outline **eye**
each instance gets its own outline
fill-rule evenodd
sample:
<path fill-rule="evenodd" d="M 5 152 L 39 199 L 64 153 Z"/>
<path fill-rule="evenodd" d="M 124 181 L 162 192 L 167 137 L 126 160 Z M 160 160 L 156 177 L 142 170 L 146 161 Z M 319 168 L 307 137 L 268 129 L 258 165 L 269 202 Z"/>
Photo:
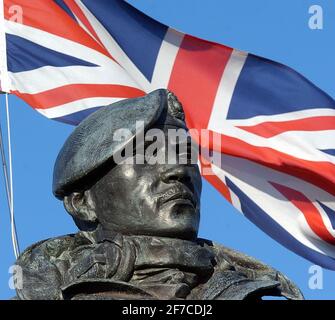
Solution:
<path fill-rule="evenodd" d="M 158 137 L 154 137 L 153 140 L 154 141 L 146 141 L 144 147 L 144 153 L 146 158 L 149 159 L 153 157 L 157 157 L 158 151 L 158 145 L 156 143 L 158 139 L 156 138 Z M 153 146 L 151 145 L 156 144 Z M 149 148 L 150 147 L 152 148 Z"/>
<path fill-rule="evenodd" d="M 176 153 L 179 157 L 180 161 L 183 161 L 183 163 L 192 164 L 195 160 L 195 164 L 197 162 L 198 154 L 198 149 L 196 145 L 192 140 L 190 137 L 175 146 Z"/>

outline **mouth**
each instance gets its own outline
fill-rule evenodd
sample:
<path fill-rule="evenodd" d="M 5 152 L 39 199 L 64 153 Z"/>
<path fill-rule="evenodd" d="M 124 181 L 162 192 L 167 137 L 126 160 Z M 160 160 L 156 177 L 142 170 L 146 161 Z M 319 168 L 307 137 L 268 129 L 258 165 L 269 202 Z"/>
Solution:
<path fill-rule="evenodd" d="M 174 187 L 176 188 L 169 189 L 167 192 L 160 196 L 159 200 L 159 204 L 161 205 L 166 204 L 173 202 L 181 204 L 189 205 L 195 208 L 197 207 L 197 203 L 193 194 L 180 187 Z"/>

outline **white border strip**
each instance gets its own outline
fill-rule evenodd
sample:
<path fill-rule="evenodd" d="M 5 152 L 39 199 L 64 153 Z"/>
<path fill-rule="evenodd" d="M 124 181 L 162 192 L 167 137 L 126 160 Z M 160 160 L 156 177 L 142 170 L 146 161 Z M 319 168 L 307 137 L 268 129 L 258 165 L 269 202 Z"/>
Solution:
<path fill-rule="evenodd" d="M 10 79 L 8 74 L 7 59 L 6 35 L 5 26 L 4 19 L 5 21 L 4 14 L 4 0 L 0 0 L 0 80 L 1 82 L 0 87 L 2 91 L 6 92 L 10 92 L 11 88 L 11 84 Z"/>

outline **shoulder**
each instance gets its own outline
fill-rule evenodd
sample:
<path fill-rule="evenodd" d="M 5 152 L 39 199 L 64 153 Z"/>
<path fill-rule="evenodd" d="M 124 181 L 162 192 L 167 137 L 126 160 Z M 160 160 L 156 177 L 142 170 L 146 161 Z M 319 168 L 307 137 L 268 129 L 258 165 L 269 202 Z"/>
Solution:
<path fill-rule="evenodd" d="M 273 288 L 277 295 L 286 297 L 286 298 L 295 300 L 303 299 L 303 295 L 297 286 L 293 282 L 280 272 L 264 263 L 252 257 L 209 240 L 205 239 L 198 239 L 199 244 L 208 248 L 214 253 L 216 266 L 215 267 L 215 271 L 212 277 L 219 277 L 225 273 L 229 274 L 229 277 L 242 279 L 241 284 L 246 285 L 248 290 L 260 290 L 261 288 L 268 289 Z"/>
<path fill-rule="evenodd" d="M 62 269 L 66 268 L 69 258 L 68 253 L 75 248 L 79 246 L 84 239 L 77 235 L 72 234 L 64 236 L 43 240 L 28 247 L 19 257 L 16 262 L 17 272 L 20 281 L 17 287 L 17 298 L 27 300 L 44 299 L 57 299 L 59 294 L 59 289 L 62 279 Z"/>
<path fill-rule="evenodd" d="M 23 266 L 32 266 L 35 264 L 39 264 L 45 259 L 50 260 L 56 259 L 62 255 L 66 251 L 72 248 L 77 243 L 76 235 L 71 234 L 64 236 L 46 239 L 38 242 L 30 246 L 23 251 L 18 258 L 16 264 Z"/>

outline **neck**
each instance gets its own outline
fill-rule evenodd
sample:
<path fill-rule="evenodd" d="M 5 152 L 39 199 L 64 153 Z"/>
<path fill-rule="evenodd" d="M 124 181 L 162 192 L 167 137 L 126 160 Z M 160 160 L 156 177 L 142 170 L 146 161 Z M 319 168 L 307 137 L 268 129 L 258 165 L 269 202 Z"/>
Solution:
<path fill-rule="evenodd" d="M 148 239 L 152 238 L 163 239 L 174 241 L 183 241 L 196 243 L 197 237 L 195 236 L 194 238 L 190 239 L 183 239 L 176 237 L 172 237 L 156 235 L 126 235 L 116 231 L 112 230 L 106 230 L 100 223 L 97 228 L 95 230 L 91 231 L 81 231 L 80 233 L 83 235 L 93 243 L 100 243 L 106 241 L 113 241 L 114 243 L 115 239 L 117 239 L 121 237 L 138 238 Z"/>

